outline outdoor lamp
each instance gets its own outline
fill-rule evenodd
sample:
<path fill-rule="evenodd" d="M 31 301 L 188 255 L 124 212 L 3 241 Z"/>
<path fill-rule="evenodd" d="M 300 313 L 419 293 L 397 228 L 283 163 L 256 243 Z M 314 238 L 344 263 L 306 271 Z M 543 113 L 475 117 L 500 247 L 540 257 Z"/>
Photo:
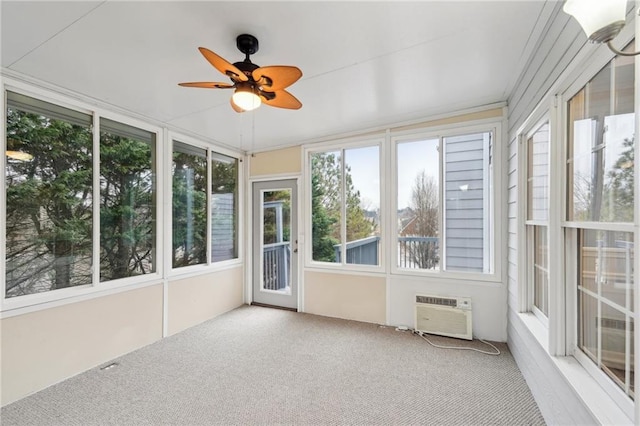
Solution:
<path fill-rule="evenodd" d="M 617 36 L 625 25 L 626 4 L 627 0 L 567 0 L 564 5 L 563 10 L 568 14 L 574 17 L 582 27 L 589 40 L 596 43 L 607 43 L 608 47 L 616 54 L 624 56 L 633 56 L 639 54 L 640 52 L 631 53 L 621 52 L 612 46 L 611 40 Z"/>
<path fill-rule="evenodd" d="M 259 107 L 261 103 L 260 97 L 254 92 L 254 87 L 250 84 L 243 84 L 239 83 L 232 97 L 233 103 L 238 107 L 246 111 L 250 111 L 255 109 Z"/>

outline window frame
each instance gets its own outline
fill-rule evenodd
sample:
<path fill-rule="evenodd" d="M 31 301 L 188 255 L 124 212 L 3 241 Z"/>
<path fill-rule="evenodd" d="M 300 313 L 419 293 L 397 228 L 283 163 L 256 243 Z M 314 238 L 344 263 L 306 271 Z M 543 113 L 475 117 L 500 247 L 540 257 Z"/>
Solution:
<path fill-rule="evenodd" d="M 114 294 L 133 289 L 162 284 L 164 280 L 176 277 L 185 278 L 237 267 L 244 263 L 244 220 L 238 220 L 236 226 L 237 258 L 218 262 L 211 262 L 210 253 L 206 267 L 176 272 L 171 271 L 171 261 L 166 252 L 170 247 L 171 224 L 167 225 L 168 214 L 166 201 L 170 195 L 171 176 L 166 175 L 170 169 L 172 148 L 168 148 L 171 134 L 187 143 L 201 146 L 206 149 L 237 160 L 237 215 L 242 219 L 244 212 L 244 186 L 246 179 L 242 153 L 223 147 L 213 142 L 173 132 L 161 124 L 100 104 L 81 96 L 71 96 L 52 86 L 34 84 L 2 74 L 0 81 L 2 92 L 3 123 L 0 130 L 0 148 L 6 151 L 6 124 L 7 92 L 12 92 L 46 102 L 90 116 L 92 121 L 92 159 L 93 163 L 92 180 L 92 198 L 100 201 L 100 148 L 100 119 L 103 118 L 152 133 L 155 137 L 155 204 L 157 225 L 155 238 L 156 250 L 156 272 L 100 282 L 100 267 L 93 267 L 91 284 L 6 298 L 5 285 L 0 285 L 0 318 L 5 318 Z M 99 202 L 94 202 L 92 208 L 92 262 L 94 266 L 99 264 L 100 249 L 99 230 L 100 219 Z M 6 272 L 6 221 L 4 213 L 0 219 L 0 266 L 0 274 L 4 279 Z M 0 171 L 4 179 L 0 185 L 0 211 L 6 212 L 5 161 L 0 161 Z M 210 193 L 210 166 L 209 167 L 208 189 Z"/>
<path fill-rule="evenodd" d="M 304 267 L 327 270 L 374 272 L 386 272 L 386 264 L 387 214 L 382 207 L 387 203 L 385 187 L 385 143 L 384 134 L 366 137 L 358 137 L 333 140 L 327 143 L 303 147 L 303 160 L 305 188 L 304 212 L 305 232 L 308 237 L 308 244 L 304 244 L 305 248 L 304 256 L 305 258 Z M 380 213 L 380 235 L 378 261 L 377 265 L 346 263 L 346 256 L 342 256 L 341 262 L 325 262 L 313 260 L 312 207 L 312 199 L 310 187 L 312 180 L 311 158 L 313 154 L 336 151 L 340 151 L 342 161 L 341 192 L 343 196 L 345 191 L 344 168 L 344 150 L 364 148 L 377 146 L 378 150 Z M 346 245 L 346 218 L 344 214 L 345 202 L 341 211 L 341 243 L 343 250 Z"/>
<path fill-rule="evenodd" d="M 162 195 L 159 189 L 162 170 L 161 152 L 162 128 L 146 122 L 111 111 L 70 100 L 58 93 L 34 87 L 30 85 L 4 78 L 3 91 L 3 123 L 0 133 L 0 148 L 6 150 L 6 110 L 8 106 L 7 92 L 12 92 L 88 115 L 92 118 L 91 130 L 92 134 L 92 200 L 100 200 L 100 126 L 100 119 L 104 118 L 154 134 L 156 138 L 155 150 L 156 164 L 156 221 L 162 221 Z M 163 263 L 158 250 L 157 255 L 156 272 L 100 282 L 99 258 L 100 254 L 100 202 L 92 202 L 92 282 L 89 284 L 6 298 L 5 284 L 1 286 L 0 306 L 1 318 L 12 312 L 21 312 L 36 310 L 45 305 L 61 303 L 68 300 L 82 300 L 100 295 L 109 294 L 133 287 L 143 287 L 155 284 L 160 280 L 163 273 Z M 6 220 L 2 219 L 0 225 L 0 275 L 5 278 L 6 270 Z M 0 210 L 6 212 L 6 202 L 5 161 L 0 161 L 0 168 L 3 178 L 0 190 Z M 162 240 L 162 232 L 159 225 L 156 230 L 155 244 L 158 249 Z"/>
<path fill-rule="evenodd" d="M 484 183 L 488 196 L 484 201 L 489 214 L 483 221 L 489 226 L 485 231 L 485 247 L 488 242 L 488 257 L 484 261 L 489 263 L 489 272 L 472 272 L 450 271 L 442 269 L 435 271 L 398 267 L 396 258 L 390 259 L 390 274 L 404 276 L 435 277 L 445 279 L 488 282 L 501 282 L 503 265 L 501 261 L 501 254 L 504 246 L 502 226 L 495 224 L 496 211 L 505 212 L 500 204 L 503 199 L 503 181 L 501 176 L 504 167 L 501 163 L 504 158 L 504 152 L 503 117 L 489 119 L 461 122 L 449 125 L 429 127 L 425 126 L 407 130 L 391 132 L 389 142 L 391 148 L 390 163 L 391 174 L 389 178 L 393 195 L 393 207 L 390 213 L 392 224 L 396 224 L 398 219 L 397 213 L 398 209 L 397 188 L 398 182 L 398 154 L 397 147 L 399 143 L 431 139 L 438 139 L 441 148 L 445 138 L 472 134 L 489 132 L 492 136 L 488 154 L 491 158 L 490 166 L 485 170 L 485 176 L 489 181 Z M 444 162 L 444 153 L 440 151 L 439 160 L 439 171 L 440 205 L 443 206 Z M 389 243 L 389 253 L 395 253 L 394 248 L 397 244 L 398 233 L 397 226 L 391 226 Z M 442 235 L 444 209 L 441 208 L 439 213 L 440 231 Z M 438 250 L 442 254 L 442 247 Z"/>
<path fill-rule="evenodd" d="M 578 233 L 582 230 L 616 231 L 632 233 L 636 245 L 640 238 L 639 215 L 635 208 L 634 221 L 629 223 L 568 220 L 569 198 L 572 194 L 567 181 L 569 169 L 568 165 L 569 139 L 568 131 L 569 121 L 569 101 L 589 83 L 602 70 L 617 56 L 609 50 L 601 49 L 594 54 L 588 66 L 578 71 L 569 79 L 570 83 L 557 95 L 558 122 L 556 134 L 561 135 L 559 139 L 562 153 L 553 167 L 558 167 L 562 181 L 562 195 L 559 201 L 561 207 L 556 209 L 560 216 L 558 222 L 558 234 L 562 235 L 562 248 L 564 255 L 560 270 L 565 283 L 566 298 L 563 310 L 566 320 L 563 331 L 565 335 L 564 344 L 565 353 L 574 357 L 600 387 L 623 411 L 630 419 L 634 419 L 634 407 L 640 404 L 637 388 L 635 400 L 631 399 L 626 393 L 579 348 L 578 341 L 578 253 Z M 640 169 L 636 164 L 635 171 L 634 207 L 639 204 L 640 188 L 638 177 Z M 635 99 L 635 134 L 638 135 L 639 124 L 638 98 L 639 86 L 636 80 Z M 640 307 L 640 288 L 636 275 L 634 309 L 636 320 Z M 636 251 L 634 263 L 637 276 L 639 255 Z M 635 144 L 636 159 L 640 150 L 636 139 Z M 637 369 L 639 356 L 636 352 L 634 363 Z M 624 44 L 625 46 L 634 40 L 631 36 Z M 638 326 L 636 321 L 634 325 L 637 337 Z M 639 68 L 636 60 L 636 77 Z"/>
<path fill-rule="evenodd" d="M 237 258 L 213 262 L 211 258 L 211 227 L 212 220 L 211 215 L 212 153 L 220 154 L 237 160 L 237 186 L 236 197 L 238 218 L 242 218 L 244 209 L 244 163 L 239 155 L 231 150 L 216 146 L 199 139 L 177 132 L 167 131 L 166 156 L 164 164 L 166 169 L 164 194 L 167 200 L 173 200 L 172 180 L 173 176 L 171 172 L 173 163 L 174 141 L 206 151 L 207 172 L 206 185 L 207 193 L 206 262 L 177 268 L 173 267 L 172 240 L 172 228 L 173 220 L 170 207 L 164 225 L 166 238 L 164 240 L 164 256 L 166 260 L 167 276 L 171 278 L 177 277 L 184 278 L 214 271 L 227 269 L 238 266 L 244 262 L 244 221 L 239 219 L 236 223 L 236 244 Z"/>
<path fill-rule="evenodd" d="M 518 248 L 519 252 L 519 263 L 523 266 L 518 269 L 521 282 L 519 294 L 520 304 L 520 312 L 531 312 L 548 330 L 549 326 L 549 317 L 551 310 L 552 291 L 551 248 L 551 225 L 553 213 L 552 206 L 551 186 L 552 166 L 552 142 L 554 138 L 551 115 L 549 108 L 540 108 L 544 111 L 538 111 L 532 125 L 527 126 L 525 131 L 521 132 L 518 137 L 518 159 L 519 191 L 518 232 L 525 238 L 519 238 Z M 530 196 L 529 191 L 529 140 L 546 124 L 549 129 L 549 136 L 547 160 L 548 170 L 547 174 L 548 180 L 547 217 L 546 221 L 529 219 Z M 546 227 L 548 249 L 547 254 L 547 275 L 549 283 L 547 298 L 549 315 L 545 315 L 534 303 L 535 292 L 534 277 L 534 236 L 535 228 L 540 226 Z"/>

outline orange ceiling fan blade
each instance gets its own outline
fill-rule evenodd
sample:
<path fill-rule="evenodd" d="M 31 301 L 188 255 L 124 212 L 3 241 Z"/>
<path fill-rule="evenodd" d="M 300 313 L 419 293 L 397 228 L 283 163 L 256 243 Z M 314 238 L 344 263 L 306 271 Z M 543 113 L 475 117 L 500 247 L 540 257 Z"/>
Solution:
<path fill-rule="evenodd" d="M 255 69 L 252 74 L 253 79 L 265 90 L 272 92 L 281 90 L 295 83 L 302 75 L 302 71 L 298 68 L 294 66 L 266 66 Z"/>
<path fill-rule="evenodd" d="M 234 103 L 233 98 L 230 98 L 230 102 L 231 106 L 235 112 L 240 113 L 246 112 L 245 111 L 245 110 L 239 107 Z"/>
<path fill-rule="evenodd" d="M 204 88 L 215 89 L 222 89 L 233 88 L 234 85 L 226 83 L 218 82 L 186 82 L 184 83 L 180 83 L 177 85 L 184 87 Z"/>
<path fill-rule="evenodd" d="M 248 77 L 241 71 L 235 66 L 224 59 L 210 50 L 203 47 L 199 47 L 199 50 L 201 53 L 207 60 L 212 65 L 219 71 L 223 74 L 229 76 L 232 80 L 237 81 L 248 81 Z"/>
<path fill-rule="evenodd" d="M 280 90 L 273 92 L 260 92 L 263 103 L 267 105 L 280 108 L 291 109 L 300 109 L 302 106 L 301 102 L 291 94 L 285 90 Z"/>

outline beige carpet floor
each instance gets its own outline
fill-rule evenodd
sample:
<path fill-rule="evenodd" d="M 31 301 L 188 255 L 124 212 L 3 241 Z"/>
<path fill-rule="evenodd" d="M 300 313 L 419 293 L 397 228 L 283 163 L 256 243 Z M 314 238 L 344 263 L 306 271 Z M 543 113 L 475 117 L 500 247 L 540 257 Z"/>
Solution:
<path fill-rule="evenodd" d="M 544 425 L 544 420 L 506 345 L 498 344 L 501 356 L 488 356 L 476 352 L 436 349 L 416 335 L 389 327 L 266 308 L 245 306 L 115 360 L 119 365 L 104 371 L 98 367 L 7 406 L 1 410 L 1 425 L 251 425 L 255 424 L 326 425 Z M 481 342 L 469 342 L 433 336 L 432 341 L 443 344 L 468 345 L 486 349 Z"/>

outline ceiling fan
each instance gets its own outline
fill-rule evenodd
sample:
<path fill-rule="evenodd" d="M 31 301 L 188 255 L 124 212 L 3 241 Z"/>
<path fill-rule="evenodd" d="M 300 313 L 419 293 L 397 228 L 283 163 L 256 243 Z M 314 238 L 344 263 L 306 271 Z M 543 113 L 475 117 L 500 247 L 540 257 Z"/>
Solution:
<path fill-rule="evenodd" d="M 284 89 L 296 82 L 302 75 L 301 70 L 294 66 L 286 66 L 278 65 L 261 67 L 251 62 L 250 56 L 258 51 L 259 46 L 257 38 L 248 34 L 240 34 L 236 40 L 238 49 L 246 55 L 244 60 L 232 64 L 210 50 L 199 46 L 199 50 L 211 65 L 231 79 L 232 84 L 221 82 L 193 82 L 179 83 L 180 86 L 189 87 L 215 89 L 235 89 L 234 93 L 230 100 L 232 108 L 239 113 L 252 110 L 259 107 L 261 103 L 274 107 L 290 109 L 299 109 L 302 105 L 300 101 Z"/>

